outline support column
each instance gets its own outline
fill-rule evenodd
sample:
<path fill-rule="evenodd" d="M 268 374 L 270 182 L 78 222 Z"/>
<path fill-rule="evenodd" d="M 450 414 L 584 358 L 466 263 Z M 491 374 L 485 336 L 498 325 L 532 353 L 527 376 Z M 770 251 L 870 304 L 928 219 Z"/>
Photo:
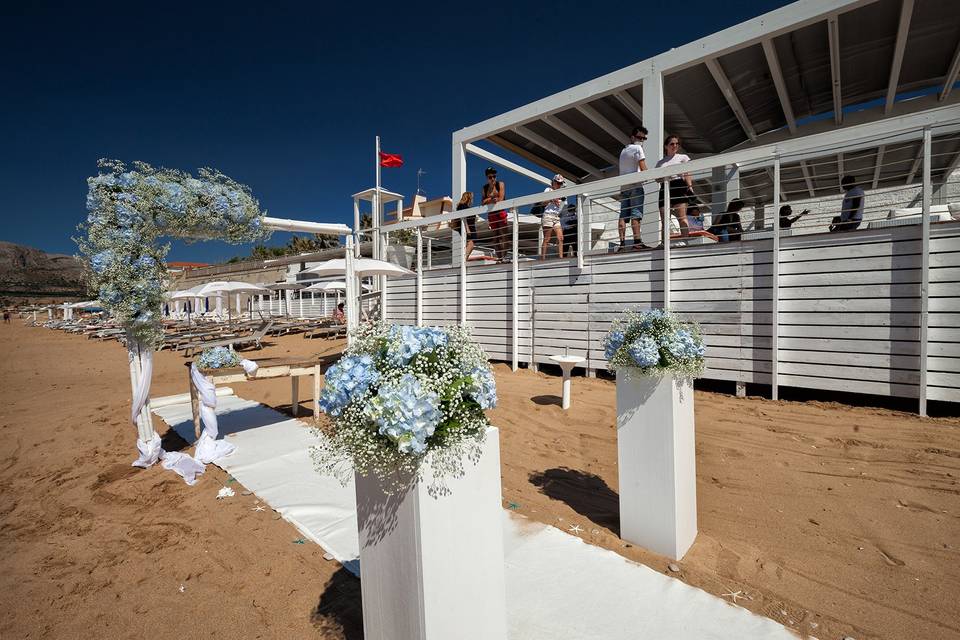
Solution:
<path fill-rule="evenodd" d="M 923 132 L 923 162 L 921 243 L 922 253 L 920 328 L 919 396 L 919 415 L 927 416 L 927 387 L 929 318 L 930 254 L 930 214 L 932 191 L 931 164 L 931 155 L 932 133 L 930 128 L 926 127 Z"/>
<path fill-rule="evenodd" d="M 359 207 L 359 199 L 355 197 L 353 201 L 354 219 L 354 232 L 359 233 L 361 229 L 361 219 Z M 356 257 L 360 257 L 360 244 L 361 243 L 357 242 L 354 248 Z"/>
<path fill-rule="evenodd" d="M 772 400 L 778 400 L 778 361 L 779 308 L 780 264 L 780 225 L 779 221 L 781 170 L 780 159 L 778 155 L 774 161 L 773 207 L 772 266 L 771 291 L 771 396 Z M 754 342 L 753 347 L 757 347 Z"/>
<path fill-rule="evenodd" d="M 663 86 L 662 73 L 654 69 L 652 75 L 645 77 L 642 84 L 643 97 L 642 104 L 643 124 L 648 130 L 648 138 L 643 147 L 648 168 L 652 168 L 663 155 L 663 142 L 665 137 L 664 124 Z M 650 246 L 655 245 L 659 234 L 659 216 L 657 206 L 657 192 L 660 184 L 653 182 L 642 185 L 645 192 L 643 207 L 644 218 L 641 222 L 641 235 Z"/>
<path fill-rule="evenodd" d="M 417 227 L 416 232 L 416 326 L 423 326 L 423 246 L 422 231 L 421 227 Z"/>
<path fill-rule="evenodd" d="M 518 216 L 516 210 L 514 210 L 511 222 L 512 253 L 511 268 L 512 292 L 511 336 L 512 358 L 512 371 L 516 372 L 519 367 L 519 299 L 518 272 L 519 252 L 518 248 L 519 238 Z"/>
<path fill-rule="evenodd" d="M 465 145 L 454 138 L 453 143 L 451 199 L 456 203 L 467 189 L 466 166 L 466 156 Z M 451 266 L 461 265 L 464 260 L 465 243 L 462 238 L 461 227 L 462 222 L 454 221 L 451 226 L 451 251 L 452 259 Z"/>

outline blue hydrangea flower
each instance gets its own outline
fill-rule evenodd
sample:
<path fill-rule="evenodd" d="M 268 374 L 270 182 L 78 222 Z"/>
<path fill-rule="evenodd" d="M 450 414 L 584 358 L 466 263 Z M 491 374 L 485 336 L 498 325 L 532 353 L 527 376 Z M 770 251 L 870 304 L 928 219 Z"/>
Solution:
<path fill-rule="evenodd" d="M 607 336 L 605 350 L 605 357 L 608 361 L 612 359 L 616 353 L 623 345 L 625 338 L 623 331 L 614 331 L 610 332 Z"/>
<path fill-rule="evenodd" d="M 378 427 L 378 432 L 397 444 L 398 450 L 403 453 L 422 454 L 427 450 L 427 439 L 432 436 L 442 416 L 439 407 L 439 397 L 437 393 L 425 390 L 415 376 L 409 373 L 403 375 L 398 382 L 385 384 L 380 387 L 377 396 L 373 398 L 365 411 L 366 416 Z"/>
<path fill-rule="evenodd" d="M 380 376 L 374 365 L 372 358 L 367 355 L 345 357 L 329 368 L 325 376 L 325 386 L 320 395 L 319 403 L 320 409 L 329 415 L 337 417 L 354 398 L 365 393 L 369 387 L 379 381 Z"/>
<path fill-rule="evenodd" d="M 125 228 L 133 226 L 140 218 L 139 213 L 133 208 L 121 202 L 118 202 L 115 207 L 117 221 L 120 226 Z"/>
<path fill-rule="evenodd" d="M 659 346 L 656 341 L 649 337 L 641 336 L 631 343 L 628 348 L 628 352 L 630 356 L 639 367 L 644 368 L 655 366 L 660 362 L 660 353 Z"/>
<path fill-rule="evenodd" d="M 109 268 L 113 263 L 115 259 L 115 253 L 109 249 L 96 254 L 91 258 L 90 263 L 92 270 L 99 275 Z"/>
<path fill-rule="evenodd" d="M 391 363 L 400 366 L 406 366 L 418 354 L 422 352 L 431 352 L 448 343 L 449 338 L 445 331 L 439 328 L 427 328 L 393 325 L 390 330 L 387 357 Z"/>
<path fill-rule="evenodd" d="M 495 380 L 493 375 L 489 367 L 475 367 L 469 374 L 471 381 L 467 389 L 470 397 L 479 404 L 483 410 L 495 408 L 497 404 L 497 398 Z"/>
<path fill-rule="evenodd" d="M 226 347 L 221 346 L 204 350 L 196 361 L 199 368 L 208 369 L 226 368 L 239 365 L 240 359 L 239 355 L 234 351 Z"/>
<path fill-rule="evenodd" d="M 677 360 L 696 360 L 705 357 L 705 347 L 702 341 L 698 341 L 691 332 L 685 329 L 678 329 L 672 336 L 668 336 L 664 341 L 664 346 L 673 358 Z"/>

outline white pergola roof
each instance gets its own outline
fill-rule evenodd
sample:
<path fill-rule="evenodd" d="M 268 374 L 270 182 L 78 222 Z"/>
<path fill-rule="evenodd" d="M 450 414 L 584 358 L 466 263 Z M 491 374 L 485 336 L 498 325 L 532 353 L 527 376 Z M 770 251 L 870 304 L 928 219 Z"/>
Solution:
<path fill-rule="evenodd" d="M 960 71 L 960 2 L 937 0 L 804 0 L 458 131 L 454 137 L 472 152 L 484 149 L 472 143 L 488 142 L 580 183 L 615 174 L 618 156 L 632 127 L 644 120 L 644 83 L 662 78 L 663 131 L 682 136 L 686 151 L 696 157 L 845 126 L 848 120 L 862 122 L 960 102 L 960 92 L 952 92 Z M 825 190 L 836 193 L 838 171 L 855 171 L 875 188 L 920 178 L 912 169 L 920 152 L 920 142 L 886 147 L 880 142 L 850 157 L 835 156 L 832 162 L 819 160 L 820 173 L 798 163 L 784 167 L 784 190 L 820 195 Z M 960 143 L 952 138 L 938 141 L 932 164 L 935 179 L 960 160 Z M 762 196 L 762 175 L 744 178 L 746 195 Z M 905 101 L 896 97 L 919 90 L 931 90 L 931 95 Z M 648 158 L 659 159 L 662 150 L 647 147 Z M 866 110 L 853 115 L 850 109 L 861 105 Z"/>
<path fill-rule="evenodd" d="M 381 202 L 384 204 L 396 201 L 401 201 L 403 198 L 402 194 L 395 193 L 382 188 L 379 191 Z M 352 195 L 351 197 L 356 200 L 363 200 L 372 201 L 373 198 L 377 191 L 375 188 L 370 188 Z"/>

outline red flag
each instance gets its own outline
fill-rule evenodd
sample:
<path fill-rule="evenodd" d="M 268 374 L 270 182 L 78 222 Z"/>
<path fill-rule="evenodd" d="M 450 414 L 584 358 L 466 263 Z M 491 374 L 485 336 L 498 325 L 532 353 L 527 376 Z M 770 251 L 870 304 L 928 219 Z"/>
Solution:
<path fill-rule="evenodd" d="M 380 164 L 382 167 L 393 168 L 403 166 L 403 160 L 401 155 L 382 152 L 380 152 Z"/>

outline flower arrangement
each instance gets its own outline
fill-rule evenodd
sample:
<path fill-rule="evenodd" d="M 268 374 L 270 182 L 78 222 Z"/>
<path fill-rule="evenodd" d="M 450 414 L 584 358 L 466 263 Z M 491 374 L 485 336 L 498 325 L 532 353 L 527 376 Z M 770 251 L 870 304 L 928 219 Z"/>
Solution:
<path fill-rule="evenodd" d="M 635 368 L 648 375 L 658 375 L 667 372 L 684 377 L 694 377 L 703 371 L 705 347 L 698 328 L 695 324 L 682 322 L 673 314 L 660 308 L 646 311 L 627 310 L 620 318 L 615 319 L 604 340 L 605 356 L 611 369 Z"/>
<path fill-rule="evenodd" d="M 354 341 L 340 360 L 327 371 L 319 402 L 321 410 L 332 418 L 332 424 L 323 431 L 320 445 L 313 448 L 312 455 L 317 469 L 322 473 L 333 475 L 345 483 L 354 473 L 375 474 L 389 488 L 399 488 L 403 482 L 420 478 L 421 463 L 429 456 L 434 480 L 429 489 L 443 492 L 443 478 L 462 475 L 464 459 L 476 459 L 488 423 L 483 410 L 495 407 L 497 399 L 494 378 L 483 350 L 463 327 L 427 328 L 369 323 L 360 326 L 354 333 Z"/>
<path fill-rule="evenodd" d="M 227 347 L 220 346 L 203 350 L 196 362 L 199 369 L 215 369 L 235 367 L 240 366 L 241 357 L 235 351 Z"/>
<path fill-rule="evenodd" d="M 258 240 L 268 235 L 262 225 L 264 214 L 247 187 L 212 169 L 201 169 L 198 179 L 185 172 L 153 167 L 138 161 L 131 170 L 118 161 L 100 160 L 100 174 L 88 179 L 87 222 L 79 226 L 83 236 L 77 240 L 85 266 L 88 287 L 109 312 L 122 323 L 132 338 L 145 345 L 157 345 L 162 337 L 159 322 L 167 274 L 164 260 L 170 245 L 159 245 L 161 235 L 189 239 L 216 238 L 235 243 Z"/>

